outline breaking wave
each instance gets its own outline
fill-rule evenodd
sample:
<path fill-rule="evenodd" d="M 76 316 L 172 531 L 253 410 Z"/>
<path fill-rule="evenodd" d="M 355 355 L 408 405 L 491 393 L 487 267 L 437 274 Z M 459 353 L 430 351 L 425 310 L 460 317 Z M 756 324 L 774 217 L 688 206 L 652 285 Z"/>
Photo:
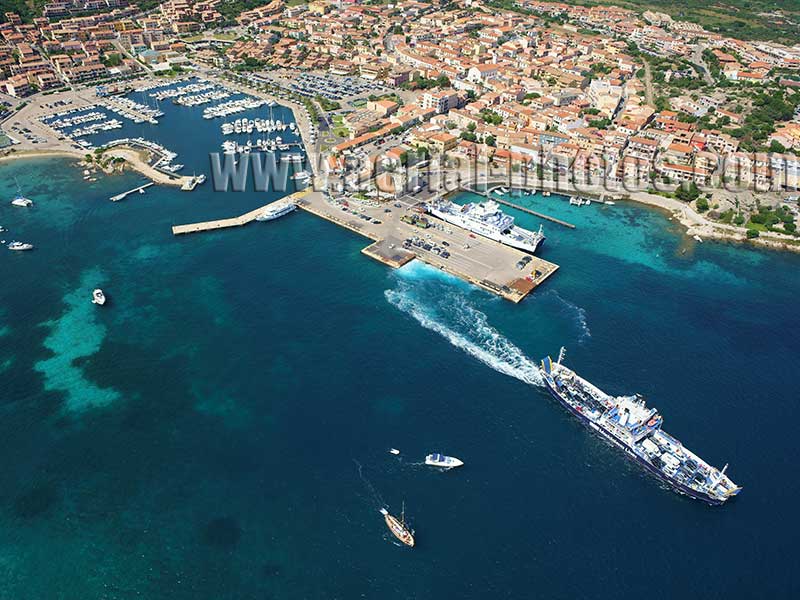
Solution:
<path fill-rule="evenodd" d="M 471 305 L 463 293 L 448 286 L 438 286 L 435 294 L 430 294 L 431 301 L 421 300 L 420 287 L 426 285 L 422 282 L 409 283 L 400 280 L 396 289 L 385 290 L 385 297 L 391 304 L 414 318 L 424 327 L 439 334 L 446 339 L 454 346 L 466 352 L 486 365 L 501 373 L 532 385 L 543 386 L 543 379 L 538 366 L 507 338 L 489 324 L 486 315 Z"/>

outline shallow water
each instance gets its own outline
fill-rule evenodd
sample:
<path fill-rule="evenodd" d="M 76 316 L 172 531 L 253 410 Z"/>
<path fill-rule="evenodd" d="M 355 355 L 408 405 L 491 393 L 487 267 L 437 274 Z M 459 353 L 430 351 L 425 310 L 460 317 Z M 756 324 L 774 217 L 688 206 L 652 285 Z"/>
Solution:
<path fill-rule="evenodd" d="M 800 368 L 798 257 L 712 243 L 689 244 L 662 214 L 634 205 L 572 207 L 560 198 L 524 197 L 514 200 L 577 224 L 575 231 L 545 223 L 544 257 L 562 266 L 555 277 L 517 306 L 417 264 L 393 272 L 359 254 L 367 241 L 305 213 L 233 230 L 175 238 L 169 231 L 173 224 L 244 212 L 269 200 L 266 194 L 213 194 L 208 185 L 191 194 L 159 187 L 116 204 L 107 199 L 141 180 L 133 173 L 86 184 L 69 160 L 32 160 L 0 166 L 0 198 L 12 197 L 16 180 L 36 204 L 30 211 L 0 204 L 4 236 L 37 244 L 31 253 L 0 252 L 0 380 L 4 469 L 0 470 L 0 597 L 21 600 L 47 598 L 560 598 L 701 596 L 707 598 L 796 597 L 797 498 L 791 419 L 796 402 L 795 375 Z M 717 509 L 675 495 L 588 432 L 547 397 L 538 374 L 538 360 L 565 345 L 568 365 L 611 393 L 642 393 L 665 414 L 665 428 L 713 464 L 724 465 L 744 490 L 737 500 Z M 399 513 L 403 500 L 419 544 L 410 552 L 390 540 L 378 509 L 384 503 Z M 458 472 L 438 473 L 417 465 L 430 450 L 451 453 L 467 462 Z M 220 141 L 217 121 L 192 141 L 203 152 Z M 110 300 L 103 309 L 90 304 L 91 288 L 104 287 Z M 164 139 L 190 165 L 189 149 Z M 539 227 L 535 216 L 515 214 L 524 226 Z"/>

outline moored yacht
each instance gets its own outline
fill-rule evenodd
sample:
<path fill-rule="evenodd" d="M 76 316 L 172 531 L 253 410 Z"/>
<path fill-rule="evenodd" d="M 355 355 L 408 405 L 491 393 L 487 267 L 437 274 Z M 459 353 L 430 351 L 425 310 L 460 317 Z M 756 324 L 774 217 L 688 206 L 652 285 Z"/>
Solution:
<path fill-rule="evenodd" d="M 283 216 L 295 210 L 297 206 L 292 202 L 284 203 L 276 202 L 266 208 L 262 214 L 256 217 L 256 221 L 271 221 Z"/>

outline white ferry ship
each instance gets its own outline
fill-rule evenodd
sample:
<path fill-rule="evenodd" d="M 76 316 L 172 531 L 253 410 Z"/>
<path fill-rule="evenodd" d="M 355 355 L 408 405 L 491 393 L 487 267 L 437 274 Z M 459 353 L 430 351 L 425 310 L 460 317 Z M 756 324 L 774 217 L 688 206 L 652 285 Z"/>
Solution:
<path fill-rule="evenodd" d="M 444 200 L 440 200 L 428 204 L 427 209 L 429 213 L 449 223 L 501 243 L 533 254 L 545 238 L 542 227 L 536 232 L 529 231 L 514 224 L 514 218 L 502 212 L 497 202 L 489 201 L 478 203 L 470 203 L 463 206 Z"/>
<path fill-rule="evenodd" d="M 553 397 L 582 422 L 638 463 L 677 492 L 713 505 L 720 505 L 738 494 L 741 489 L 726 475 L 727 465 L 720 470 L 714 467 L 689 450 L 678 440 L 661 429 L 663 419 L 656 409 L 648 406 L 640 396 L 614 397 L 604 392 L 563 365 L 564 352 L 563 347 L 555 363 L 549 356 L 542 361 L 542 372 L 547 389 Z"/>

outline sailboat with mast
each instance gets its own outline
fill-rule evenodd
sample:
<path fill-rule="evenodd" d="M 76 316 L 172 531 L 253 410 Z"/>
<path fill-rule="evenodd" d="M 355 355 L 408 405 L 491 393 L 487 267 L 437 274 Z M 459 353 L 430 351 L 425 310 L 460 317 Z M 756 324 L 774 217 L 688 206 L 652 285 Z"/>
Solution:
<path fill-rule="evenodd" d="M 400 519 L 398 519 L 389 513 L 386 508 L 381 508 L 380 511 L 384 516 L 387 526 L 394 536 L 404 544 L 410 547 L 415 546 L 415 541 L 413 536 L 414 531 L 409 528 L 405 521 L 404 512 L 404 502 Z"/>

